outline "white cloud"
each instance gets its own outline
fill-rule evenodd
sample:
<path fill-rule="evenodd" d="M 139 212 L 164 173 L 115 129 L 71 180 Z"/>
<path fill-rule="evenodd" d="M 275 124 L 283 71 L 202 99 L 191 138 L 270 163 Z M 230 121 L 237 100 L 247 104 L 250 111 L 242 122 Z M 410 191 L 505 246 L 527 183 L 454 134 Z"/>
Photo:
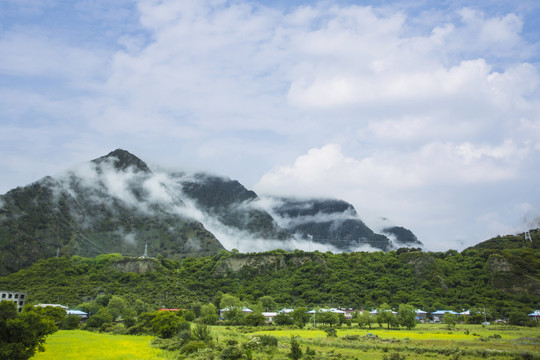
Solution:
<path fill-rule="evenodd" d="M 429 219 L 415 221 L 421 226 L 426 223 L 461 226 L 453 213 L 459 206 L 456 199 L 477 185 L 489 183 L 498 192 L 509 187 L 522 189 L 514 202 L 522 203 L 533 187 L 522 173 L 527 167 L 527 179 L 538 178 L 540 142 L 540 76 L 538 70 L 538 45 L 530 42 L 537 27 L 518 6 L 507 5 L 494 16 L 491 8 L 421 7 L 409 8 L 409 2 L 393 1 L 383 8 L 322 1 L 302 6 L 288 5 L 285 10 L 255 1 L 189 0 L 138 0 L 138 24 L 120 4 L 107 16 L 105 2 L 79 3 L 64 15 L 77 19 L 86 8 L 84 21 L 97 27 L 95 36 L 84 33 L 71 22 L 52 28 L 48 22 L 24 23 L 34 13 L 50 18 L 58 8 L 31 1 L 11 2 L 10 14 L 18 15 L 0 30 L 0 105 L 4 110 L 0 130 L 6 140 L 0 145 L 4 192 L 16 185 L 29 166 L 37 177 L 61 170 L 61 165 L 88 160 L 120 146 L 140 155 L 151 154 L 154 162 L 206 169 L 241 179 L 261 179 L 256 188 L 328 196 L 340 196 L 357 204 L 377 203 L 372 214 L 397 214 L 404 205 L 408 214 L 427 215 L 416 208 L 432 206 L 436 187 L 445 188 L 444 206 L 438 206 Z M 166 198 L 158 183 L 147 183 L 155 199 Z M 475 219 L 489 210 L 479 209 Z"/>
<path fill-rule="evenodd" d="M 361 218 L 376 230 L 389 225 L 380 223 L 379 217 L 390 217 L 395 224 L 408 227 L 426 237 L 422 229 L 455 226 L 459 219 L 472 215 L 469 209 L 460 209 L 466 202 L 482 208 L 484 194 L 475 194 L 475 188 L 487 185 L 520 181 L 521 166 L 530 149 L 518 146 L 511 141 L 506 141 L 497 146 L 480 146 L 469 143 L 429 143 L 412 152 L 377 151 L 370 155 L 359 159 L 344 155 L 340 146 L 335 144 L 309 150 L 306 154 L 299 156 L 292 165 L 277 167 L 263 176 L 254 189 L 259 193 L 306 197 L 319 197 L 324 193 L 351 202 L 357 209 Z M 487 218 L 477 215 L 479 219 L 476 226 L 480 223 L 486 225 L 483 234 L 498 234 L 494 231 L 504 229 L 515 229 L 516 226 L 498 226 Z M 431 238 L 419 238 L 430 248 L 440 246 Z M 469 194 L 466 200 L 462 199 L 465 192 Z"/>

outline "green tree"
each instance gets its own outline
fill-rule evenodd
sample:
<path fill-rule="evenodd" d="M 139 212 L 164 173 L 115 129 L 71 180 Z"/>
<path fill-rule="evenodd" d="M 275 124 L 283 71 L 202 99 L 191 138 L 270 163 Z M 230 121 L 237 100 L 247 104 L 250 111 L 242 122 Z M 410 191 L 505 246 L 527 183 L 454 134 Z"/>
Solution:
<path fill-rule="evenodd" d="M 231 307 L 230 310 L 225 313 L 226 318 L 228 322 L 229 323 L 235 325 L 239 325 L 244 323 L 245 314 L 240 307 Z"/>
<path fill-rule="evenodd" d="M 395 324 L 395 317 L 390 306 L 386 303 L 384 303 L 379 307 L 377 317 L 377 322 L 380 324 L 387 324 L 387 329 L 390 329 L 390 327 L 394 322 Z"/>
<path fill-rule="evenodd" d="M 448 312 L 443 315 L 443 323 L 446 324 L 448 329 L 450 329 L 453 327 L 455 327 L 456 321 L 456 316 L 453 314 Z"/>
<path fill-rule="evenodd" d="M 80 316 L 71 314 L 66 316 L 65 319 L 62 324 L 61 329 L 66 330 L 73 330 L 78 328 L 81 320 Z"/>
<path fill-rule="evenodd" d="M 64 308 L 56 306 L 46 306 L 42 307 L 40 306 L 33 309 L 41 315 L 53 321 L 57 326 L 61 326 L 62 324 L 65 320 L 66 316 L 66 311 Z"/>
<path fill-rule="evenodd" d="M 104 323 L 108 323 L 113 322 L 114 318 L 109 312 L 106 308 L 102 308 L 94 315 L 90 317 L 86 323 L 86 326 L 93 328 L 97 328 L 102 326 Z"/>
<path fill-rule="evenodd" d="M 292 317 L 294 325 L 298 326 L 298 327 L 302 328 L 309 322 L 311 317 L 309 313 L 308 314 L 308 309 L 304 307 L 297 307 L 299 308 L 294 309 L 292 313 L 289 315 Z"/>
<path fill-rule="evenodd" d="M 335 325 L 339 323 L 339 319 L 338 314 L 328 311 L 324 312 L 321 312 L 316 314 L 316 320 L 318 323 L 327 324 L 331 326 Z"/>
<path fill-rule="evenodd" d="M 121 316 L 126 315 L 128 308 L 128 304 L 126 300 L 122 297 L 117 295 L 113 295 L 109 300 L 108 304 L 107 304 L 106 308 L 108 311 L 113 317 L 113 321 L 117 319 Z"/>
<path fill-rule="evenodd" d="M 22 313 L 18 313 L 15 303 L 8 301 L 0 301 L 0 359 L 19 360 L 25 360 L 30 358 L 34 355 L 36 351 L 45 351 L 43 346 L 47 336 L 58 330 L 54 321 L 41 315 L 31 307 L 26 307 Z"/>
<path fill-rule="evenodd" d="M 181 322 L 187 323 L 189 328 L 189 323 L 177 316 L 173 312 L 165 311 L 160 311 L 155 317 L 152 321 L 152 328 L 155 334 L 162 338 L 170 338 L 172 337 L 182 330 L 186 326 Z"/>
<path fill-rule="evenodd" d="M 403 326 L 410 330 L 411 329 L 415 327 L 417 323 L 416 318 L 416 312 L 413 306 L 411 305 L 404 304 L 400 304 L 398 310 L 398 317 L 399 325 Z"/>
<path fill-rule="evenodd" d="M 283 313 L 278 313 L 273 319 L 273 323 L 277 325 L 292 325 L 294 321 L 294 319 L 289 314 L 282 312 Z"/>
<path fill-rule="evenodd" d="M 266 318 L 260 313 L 249 313 L 251 314 L 247 314 L 244 318 L 244 324 L 247 325 L 254 326 L 258 326 L 265 325 L 266 321 Z"/>
<path fill-rule="evenodd" d="M 217 313 L 217 309 L 214 304 L 210 303 L 208 304 L 202 305 L 200 311 L 200 318 L 199 318 L 202 323 L 209 325 L 213 325 L 217 323 L 219 317 Z"/>
<path fill-rule="evenodd" d="M 136 315 L 140 315 L 141 313 L 150 311 L 150 306 L 146 303 L 140 299 L 136 299 L 133 305 L 133 310 L 135 311 Z"/>
<path fill-rule="evenodd" d="M 244 303 L 239 299 L 237 297 L 230 294 L 224 294 L 220 302 L 220 308 L 223 309 L 228 308 L 230 309 L 235 307 L 240 308 L 244 307 Z"/>
<path fill-rule="evenodd" d="M 512 311 L 509 315 L 509 323 L 513 325 L 518 325 L 523 326 L 527 324 L 529 319 L 526 313 L 522 311 Z"/>
<path fill-rule="evenodd" d="M 259 297 L 259 302 L 260 302 L 264 309 L 264 311 L 271 311 L 276 309 L 277 305 L 272 296 L 264 296 L 260 298 Z"/>
<path fill-rule="evenodd" d="M 370 330 L 371 329 L 371 325 L 374 321 L 375 320 L 373 316 L 367 311 L 363 311 L 362 314 L 358 315 L 357 321 L 358 320 L 359 327 L 368 326 Z"/>

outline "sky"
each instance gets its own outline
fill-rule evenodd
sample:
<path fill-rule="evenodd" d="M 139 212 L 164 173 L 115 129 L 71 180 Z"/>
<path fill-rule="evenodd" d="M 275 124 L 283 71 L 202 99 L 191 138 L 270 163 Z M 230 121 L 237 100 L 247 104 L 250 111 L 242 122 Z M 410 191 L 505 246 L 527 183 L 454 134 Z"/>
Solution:
<path fill-rule="evenodd" d="M 206 171 L 236 179 L 259 194 L 339 198 L 352 203 L 365 223 L 376 231 L 390 224 L 411 229 L 429 250 L 463 249 L 496 235 L 512 234 L 540 226 L 540 22 L 540 1 L 438 1 L 416 0 L 359 1 L 87 0 L 2 0 L 0 10 L 0 194 L 123 147 L 153 167 Z"/>

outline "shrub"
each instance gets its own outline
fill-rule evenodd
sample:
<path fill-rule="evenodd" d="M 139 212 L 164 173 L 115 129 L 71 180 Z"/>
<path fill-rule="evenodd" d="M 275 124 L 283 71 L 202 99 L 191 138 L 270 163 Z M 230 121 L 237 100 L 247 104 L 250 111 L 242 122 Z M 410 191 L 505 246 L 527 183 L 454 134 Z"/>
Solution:
<path fill-rule="evenodd" d="M 240 359 L 242 358 L 244 354 L 242 350 L 235 346 L 230 346 L 222 350 L 220 355 L 220 359 L 227 360 L 233 360 Z"/>
<path fill-rule="evenodd" d="M 193 329 L 192 333 L 192 337 L 194 340 L 207 341 L 211 340 L 212 338 L 210 328 L 205 324 L 196 324 Z"/>
<path fill-rule="evenodd" d="M 324 329 L 325 333 L 326 331 L 327 337 L 337 337 L 337 333 L 336 329 L 332 328 L 328 328 Z"/>
<path fill-rule="evenodd" d="M 191 354 L 197 352 L 201 349 L 207 348 L 207 344 L 203 341 L 190 341 L 182 346 L 181 351 L 182 353 L 187 354 Z"/>
<path fill-rule="evenodd" d="M 383 360 L 403 360 L 407 357 L 404 355 L 402 355 L 398 352 L 393 352 L 395 353 L 390 353 L 390 355 L 383 354 Z"/>
<path fill-rule="evenodd" d="M 296 338 L 297 337 L 291 336 L 290 344 L 291 348 L 291 353 L 290 351 L 289 355 L 293 360 L 297 360 L 301 358 L 302 356 L 302 351 Z"/>
<path fill-rule="evenodd" d="M 86 323 L 86 326 L 92 328 L 99 328 L 105 323 L 109 323 L 113 321 L 113 317 L 106 309 L 102 308 L 94 315 L 90 317 Z"/>
<path fill-rule="evenodd" d="M 152 328 L 155 334 L 160 337 L 165 338 L 171 338 L 182 330 L 189 330 L 190 326 L 188 322 L 181 318 L 170 312 L 159 312 L 152 321 Z"/>
<path fill-rule="evenodd" d="M 66 330 L 73 330 L 79 328 L 80 318 L 78 315 L 67 315 L 64 320 L 64 321 L 61 326 L 61 329 Z"/>
<path fill-rule="evenodd" d="M 260 335 L 259 338 L 260 340 L 261 346 L 266 347 L 277 347 L 278 343 L 278 341 L 277 337 L 269 335 Z"/>
<path fill-rule="evenodd" d="M 157 348 L 169 351 L 176 351 L 181 349 L 185 342 L 184 339 L 182 339 L 177 337 L 175 338 L 164 339 L 162 338 L 155 338 L 153 339 L 151 345 L 157 347 Z"/>

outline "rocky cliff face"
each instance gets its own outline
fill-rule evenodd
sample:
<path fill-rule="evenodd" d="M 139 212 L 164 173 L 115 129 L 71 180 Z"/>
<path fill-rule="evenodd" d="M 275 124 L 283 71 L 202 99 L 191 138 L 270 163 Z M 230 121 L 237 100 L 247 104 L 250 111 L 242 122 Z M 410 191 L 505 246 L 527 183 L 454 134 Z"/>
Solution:
<path fill-rule="evenodd" d="M 154 272 L 163 266 L 154 258 L 122 258 L 124 259 L 114 261 L 110 266 L 112 269 L 124 272 L 130 272 L 138 274 L 141 274 L 149 272 Z"/>

